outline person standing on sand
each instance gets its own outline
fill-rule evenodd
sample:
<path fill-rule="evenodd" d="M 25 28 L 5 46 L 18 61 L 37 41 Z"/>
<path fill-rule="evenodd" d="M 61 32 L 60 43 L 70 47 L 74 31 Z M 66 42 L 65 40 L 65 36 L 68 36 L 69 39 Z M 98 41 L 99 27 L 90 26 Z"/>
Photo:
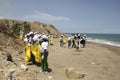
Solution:
<path fill-rule="evenodd" d="M 80 34 L 78 34 L 77 39 L 78 46 L 77 47 L 77 51 L 80 51 L 80 47 L 81 43 L 80 44 L 81 38 Z"/>
<path fill-rule="evenodd" d="M 43 35 L 42 38 L 43 38 L 43 42 L 41 44 L 41 55 L 42 59 L 41 64 L 41 70 L 46 73 L 48 73 L 48 60 L 47 62 L 48 54 L 48 39 L 46 35 Z"/>
<path fill-rule="evenodd" d="M 72 47 L 71 46 L 71 35 L 69 35 L 68 38 L 68 48 Z"/>
<path fill-rule="evenodd" d="M 74 40 L 74 36 L 73 34 L 71 38 L 72 43 L 72 47 L 73 49 L 75 44 Z"/>
<path fill-rule="evenodd" d="M 24 58 L 27 63 L 31 61 L 34 63 L 35 63 L 34 57 L 32 53 L 32 48 L 33 40 L 32 35 L 33 37 L 33 32 L 32 31 L 28 33 L 24 39 L 25 45 L 26 43 L 25 50 L 25 58 Z"/>
<path fill-rule="evenodd" d="M 40 49 L 39 36 L 38 32 L 36 32 L 34 33 L 33 42 L 34 40 L 33 44 L 33 48 L 32 52 L 35 58 L 35 64 L 38 65 L 41 63 L 41 59 L 40 54 L 41 56 Z"/>
<path fill-rule="evenodd" d="M 86 42 L 86 38 L 87 38 L 85 34 L 82 38 L 81 43 L 83 46 L 84 49 Z"/>
<path fill-rule="evenodd" d="M 53 45 L 53 35 L 50 35 L 49 40 L 49 44 L 52 45 Z"/>
<path fill-rule="evenodd" d="M 60 47 L 63 47 L 63 35 L 61 35 L 60 38 Z"/>
<path fill-rule="evenodd" d="M 40 45 L 38 41 L 38 36 L 37 32 L 35 33 L 33 33 L 32 31 L 28 33 L 25 38 L 24 41 L 26 43 L 25 50 L 25 58 L 24 58 L 28 65 L 29 63 L 30 62 L 31 62 L 36 65 L 39 65 L 41 61 L 40 52 Z"/>
<path fill-rule="evenodd" d="M 26 34 L 24 39 L 25 49 L 25 57 L 24 58 L 26 62 L 29 62 L 31 59 L 31 43 L 30 45 L 29 40 L 30 34 Z"/>
<path fill-rule="evenodd" d="M 23 40 L 23 34 L 24 34 L 23 30 L 20 30 L 19 35 L 20 33 L 19 38 L 21 40 Z"/>

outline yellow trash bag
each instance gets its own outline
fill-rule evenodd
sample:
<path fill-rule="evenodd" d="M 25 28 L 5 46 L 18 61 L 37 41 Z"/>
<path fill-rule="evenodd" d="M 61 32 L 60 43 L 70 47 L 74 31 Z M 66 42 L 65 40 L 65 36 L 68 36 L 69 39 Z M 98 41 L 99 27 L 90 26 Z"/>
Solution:
<path fill-rule="evenodd" d="M 41 62 L 41 57 L 40 48 L 40 44 L 37 44 L 36 47 L 36 53 L 37 51 L 36 59 L 34 59 L 38 62 Z"/>
<path fill-rule="evenodd" d="M 19 38 L 21 40 L 23 40 L 23 35 L 20 35 Z"/>
<path fill-rule="evenodd" d="M 63 44 L 66 44 L 66 40 L 67 39 L 63 38 Z"/>
<path fill-rule="evenodd" d="M 38 44 L 34 43 L 31 48 L 31 51 L 35 58 L 35 61 L 39 63 L 41 62 L 40 53 L 40 44 Z"/>
<path fill-rule="evenodd" d="M 75 43 L 75 47 L 78 48 L 79 47 L 78 42 L 76 39 L 74 39 Z"/>
<path fill-rule="evenodd" d="M 26 45 L 25 48 L 25 58 L 24 58 L 26 62 L 29 62 L 31 59 L 31 50 L 30 52 L 31 46 Z"/>
<path fill-rule="evenodd" d="M 52 44 L 53 46 L 53 40 L 52 36 L 49 40 L 51 46 Z"/>

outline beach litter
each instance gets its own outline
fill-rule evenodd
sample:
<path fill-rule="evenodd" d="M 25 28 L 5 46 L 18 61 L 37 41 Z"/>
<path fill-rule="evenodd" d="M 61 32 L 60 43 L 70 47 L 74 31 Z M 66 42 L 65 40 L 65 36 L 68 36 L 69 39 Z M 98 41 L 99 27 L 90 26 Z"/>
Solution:
<path fill-rule="evenodd" d="M 67 69 L 66 70 L 66 74 L 67 78 L 72 79 L 81 79 L 85 77 L 85 74 L 81 73 L 80 71 L 75 69 L 76 68 L 71 67 Z"/>

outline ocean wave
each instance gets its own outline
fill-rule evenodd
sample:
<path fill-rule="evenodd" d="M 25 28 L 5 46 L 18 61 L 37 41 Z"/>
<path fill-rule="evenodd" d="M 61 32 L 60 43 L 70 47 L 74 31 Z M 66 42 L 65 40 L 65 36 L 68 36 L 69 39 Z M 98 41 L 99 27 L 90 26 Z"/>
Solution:
<path fill-rule="evenodd" d="M 87 41 L 88 41 L 96 43 L 105 44 L 109 45 L 118 46 L 120 47 L 120 43 L 118 42 L 111 41 L 103 39 L 93 39 L 89 37 L 88 36 Z"/>

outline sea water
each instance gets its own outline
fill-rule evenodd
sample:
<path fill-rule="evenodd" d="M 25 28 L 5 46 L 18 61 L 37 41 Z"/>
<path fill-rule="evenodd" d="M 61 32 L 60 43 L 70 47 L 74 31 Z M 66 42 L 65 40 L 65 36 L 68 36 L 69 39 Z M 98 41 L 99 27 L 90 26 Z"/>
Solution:
<path fill-rule="evenodd" d="M 95 34 L 86 34 L 87 36 L 87 40 L 92 42 L 104 44 L 112 45 L 116 46 L 120 46 L 120 34 L 97 34 L 93 33 Z"/>

